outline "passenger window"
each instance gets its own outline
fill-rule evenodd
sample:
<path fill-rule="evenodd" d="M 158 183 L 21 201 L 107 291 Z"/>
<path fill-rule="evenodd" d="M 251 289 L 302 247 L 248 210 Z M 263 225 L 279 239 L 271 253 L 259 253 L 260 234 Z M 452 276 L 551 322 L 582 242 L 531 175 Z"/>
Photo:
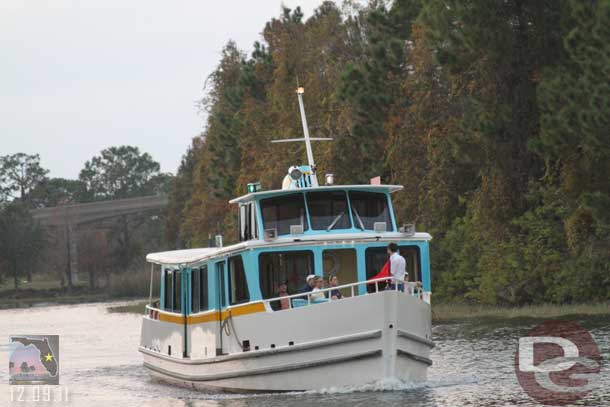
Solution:
<path fill-rule="evenodd" d="M 273 298 L 277 296 L 277 292 L 280 284 L 285 283 L 287 284 L 289 294 L 295 294 L 304 286 L 307 275 L 312 274 L 314 269 L 313 258 L 313 253 L 310 251 L 288 251 L 286 252 L 275 252 L 261 253 L 259 257 L 259 282 L 263 299 Z"/>
<path fill-rule="evenodd" d="M 172 286 L 173 288 L 172 279 L 172 271 L 167 269 L 164 272 L 164 291 L 163 295 L 164 301 L 164 310 L 172 312 Z"/>
<path fill-rule="evenodd" d="M 366 269 L 366 275 L 368 280 L 380 272 L 382 268 L 388 259 L 387 251 L 387 247 L 372 247 L 366 249 L 365 253 Z M 405 258 L 407 271 L 410 281 L 421 281 L 420 251 L 418 246 L 399 246 L 399 253 Z"/>
<path fill-rule="evenodd" d="M 357 266 L 357 257 L 355 249 L 331 249 L 323 251 L 323 272 L 325 284 L 327 284 L 331 276 L 337 276 L 340 285 L 350 284 L 358 281 Z M 343 289 L 342 292 L 343 296 L 349 296 L 352 290 L 348 289 Z"/>
<path fill-rule="evenodd" d="M 201 274 L 200 273 L 200 269 L 192 269 L 191 274 L 191 313 L 195 313 L 199 312 L 200 308 L 200 278 Z"/>
<path fill-rule="evenodd" d="M 199 297 L 200 311 L 208 310 L 209 306 L 208 301 L 208 279 L 207 266 L 203 266 L 199 271 L 200 276 L 199 279 L 200 284 L 199 293 Z"/>
<path fill-rule="evenodd" d="M 173 274 L 173 289 L 174 287 L 173 294 L 173 312 L 180 313 L 182 312 L 182 298 L 181 293 L 182 295 L 181 284 L 181 271 L 175 269 L 172 274 Z"/>
<path fill-rule="evenodd" d="M 253 203 L 249 203 L 247 204 L 241 205 L 239 209 L 240 241 L 245 241 L 257 238 L 258 235 L 257 230 L 256 207 Z"/>
<path fill-rule="evenodd" d="M 243 262 L 242 256 L 234 256 L 229 259 L 229 299 L 231 305 L 248 302 L 249 300 L 249 296 L 246 277 Z"/>
<path fill-rule="evenodd" d="M 224 260 L 220 262 L 216 263 L 216 278 L 217 276 L 216 284 L 216 288 L 218 292 L 219 304 L 219 308 L 226 306 L 225 282 L 225 278 L 224 273 L 225 265 Z"/>

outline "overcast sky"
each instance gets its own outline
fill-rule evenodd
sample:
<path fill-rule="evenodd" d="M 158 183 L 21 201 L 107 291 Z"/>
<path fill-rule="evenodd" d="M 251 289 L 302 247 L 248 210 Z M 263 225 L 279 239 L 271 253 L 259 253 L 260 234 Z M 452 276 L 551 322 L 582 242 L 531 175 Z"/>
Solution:
<path fill-rule="evenodd" d="M 198 112 L 195 102 L 201 98 L 204 81 L 218 63 L 221 50 L 229 39 L 235 40 L 240 48 L 250 53 L 254 40 L 259 40 L 266 21 L 280 14 L 281 3 L 291 8 L 300 5 L 308 17 L 323 0 L 58 0 L 0 0 L 0 155 L 17 153 L 40 154 L 43 167 L 49 168 L 51 177 L 76 178 L 85 161 L 109 146 L 127 144 L 137 146 L 161 163 L 162 171 L 174 173 L 191 139 L 203 129 L 205 119 Z"/>

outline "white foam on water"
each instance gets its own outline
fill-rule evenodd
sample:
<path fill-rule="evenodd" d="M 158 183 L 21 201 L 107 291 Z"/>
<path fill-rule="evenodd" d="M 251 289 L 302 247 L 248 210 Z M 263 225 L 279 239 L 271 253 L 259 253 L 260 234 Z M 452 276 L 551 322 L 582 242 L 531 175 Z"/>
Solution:
<path fill-rule="evenodd" d="M 331 387 L 318 390 L 308 391 L 304 393 L 308 394 L 342 394 L 364 392 L 370 392 L 409 391 L 421 389 L 427 389 L 456 386 L 468 384 L 475 384 L 479 381 L 473 376 L 463 376 L 456 379 L 449 379 L 431 380 L 424 382 L 407 382 L 396 379 L 384 379 L 371 383 L 362 385 L 354 386 Z"/>

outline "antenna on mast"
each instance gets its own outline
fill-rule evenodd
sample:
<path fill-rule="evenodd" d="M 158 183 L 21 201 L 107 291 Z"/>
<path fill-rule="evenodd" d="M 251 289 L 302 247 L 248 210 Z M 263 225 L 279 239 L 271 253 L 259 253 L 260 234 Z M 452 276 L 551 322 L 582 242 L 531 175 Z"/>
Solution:
<path fill-rule="evenodd" d="M 308 127 L 303 100 L 304 88 L 305 87 L 299 86 L 296 91 L 298 99 L 304 137 L 299 138 L 272 140 L 271 143 L 291 142 L 304 141 L 305 143 L 308 161 L 308 163 L 314 176 L 315 183 L 317 184 L 317 178 L 315 175 L 315 163 L 312 149 L 311 145 L 311 141 L 330 141 L 334 138 L 322 138 L 310 137 Z M 297 78 L 297 86 L 298 84 L 298 76 Z"/>

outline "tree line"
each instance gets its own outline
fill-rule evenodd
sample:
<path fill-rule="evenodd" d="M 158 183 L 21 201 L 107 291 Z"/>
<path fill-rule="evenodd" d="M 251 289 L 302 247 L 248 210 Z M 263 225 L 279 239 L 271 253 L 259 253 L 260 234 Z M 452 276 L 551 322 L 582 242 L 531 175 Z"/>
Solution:
<path fill-rule="evenodd" d="M 395 0 L 391 2 L 373 1 L 367 4 L 323 2 L 307 20 L 300 9 L 283 8 L 280 15 L 265 23 L 261 40 L 248 55 L 230 41 L 224 48 L 217 68 L 207 80 L 201 106 L 207 114 L 206 130 L 192 140 L 172 185 L 165 238 L 176 248 L 206 245 L 211 236 L 222 232 L 227 240 L 236 235 L 236 214 L 226 201 L 246 192 L 247 182 L 260 181 L 265 189 L 278 188 L 288 166 L 304 162 L 304 147 L 296 144 L 271 144 L 269 140 L 301 136 L 298 107 L 294 93 L 297 82 L 305 88 L 305 101 L 312 135 L 335 138 L 333 142 L 314 144 L 319 173 L 332 172 L 340 184 L 364 183 L 379 174 L 384 182 L 405 185 L 404 191 L 394 195 L 394 206 L 399 222 L 413 222 L 434 236 L 431 249 L 434 292 L 438 300 L 507 305 L 602 301 L 610 298 L 610 1 L 472 0 Z"/>
<path fill-rule="evenodd" d="M 161 173 L 159 164 L 149 155 L 132 146 L 119 146 L 105 149 L 85 163 L 77 179 L 51 178 L 41 164 L 39 156 L 22 153 L 0 156 L 0 281 L 11 277 L 16 291 L 24 278 L 31 283 L 34 270 L 58 276 L 62 286 L 71 284 L 71 279 L 67 278 L 70 260 L 67 252 L 66 231 L 62 228 L 46 229 L 34 220 L 31 210 L 67 205 L 168 193 L 172 180 L 171 174 Z M 125 271 L 135 263 L 141 263 L 144 252 L 152 247 L 161 247 L 163 243 L 164 216 L 162 211 L 150 211 L 143 214 L 126 216 L 81 227 L 76 233 L 79 248 L 78 257 L 79 267 L 89 275 L 89 288 L 97 289 L 99 277 Z"/>

